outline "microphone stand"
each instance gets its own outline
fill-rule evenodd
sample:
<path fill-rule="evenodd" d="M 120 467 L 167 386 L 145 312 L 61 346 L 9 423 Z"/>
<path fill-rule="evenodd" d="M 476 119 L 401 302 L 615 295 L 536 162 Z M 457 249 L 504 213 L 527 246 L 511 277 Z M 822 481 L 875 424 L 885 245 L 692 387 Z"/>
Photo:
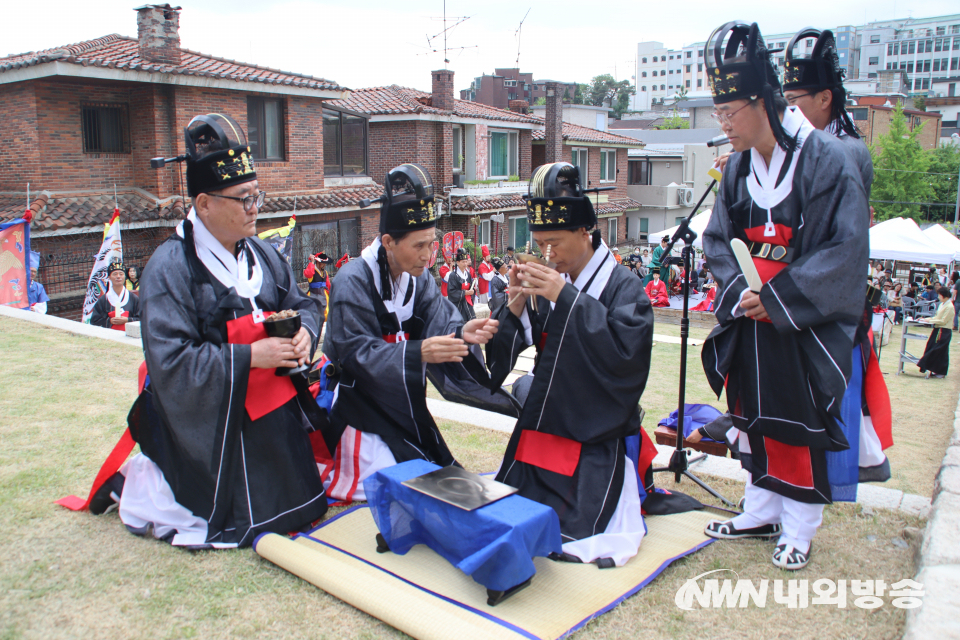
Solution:
<path fill-rule="evenodd" d="M 683 300 L 681 323 L 681 351 L 676 446 L 667 467 L 652 469 L 653 473 L 664 472 L 673 472 L 675 483 L 680 483 L 682 476 L 686 476 L 704 490 L 730 507 L 736 508 L 735 504 L 724 497 L 706 483 L 689 471 L 689 464 L 703 458 L 706 454 L 701 454 L 688 460 L 688 451 L 684 449 L 684 420 L 687 352 L 689 329 L 689 307 L 690 273 L 692 266 L 693 243 L 698 235 L 688 226 L 717 182 L 713 179 L 688 217 L 683 220 L 674 234 L 664 252 L 669 268 L 671 251 L 678 240 L 683 240 L 684 244 L 681 255 L 684 272 L 682 292 Z"/>

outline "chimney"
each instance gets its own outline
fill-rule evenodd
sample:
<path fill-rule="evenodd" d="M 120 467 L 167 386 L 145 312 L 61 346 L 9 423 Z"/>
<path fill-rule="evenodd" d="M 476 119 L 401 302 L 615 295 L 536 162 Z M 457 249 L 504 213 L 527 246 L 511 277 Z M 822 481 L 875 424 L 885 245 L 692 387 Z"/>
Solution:
<path fill-rule="evenodd" d="M 517 113 L 524 114 L 528 114 L 529 103 L 525 100 L 510 100 L 508 104 L 509 110 Z"/>
<path fill-rule="evenodd" d="M 444 69 L 432 71 L 432 98 L 431 105 L 435 108 L 447 111 L 453 111 L 454 107 L 454 72 L 451 70 Z"/>
<path fill-rule="evenodd" d="M 546 95 L 545 132 L 545 163 L 564 161 L 563 152 L 562 123 L 563 110 L 562 105 L 562 92 L 560 83 L 554 82 L 545 83 Z"/>
<path fill-rule="evenodd" d="M 147 61 L 177 66 L 181 61 L 179 30 L 179 13 L 182 7 L 174 7 L 166 5 L 146 5 L 136 8 L 137 16 L 139 51 L 141 58 Z"/>

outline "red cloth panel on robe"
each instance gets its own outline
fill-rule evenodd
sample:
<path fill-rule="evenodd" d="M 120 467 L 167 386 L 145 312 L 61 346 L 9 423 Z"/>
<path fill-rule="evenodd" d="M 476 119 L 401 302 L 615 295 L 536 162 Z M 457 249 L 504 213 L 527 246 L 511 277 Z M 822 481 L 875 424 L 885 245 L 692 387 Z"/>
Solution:
<path fill-rule="evenodd" d="M 645 287 L 645 291 L 651 302 L 651 305 L 655 307 L 669 306 L 669 300 L 667 294 L 667 289 L 662 280 L 655 281 L 651 280 Z"/>
<path fill-rule="evenodd" d="M 766 243 L 773 245 L 788 246 L 792 235 L 792 229 L 783 225 L 775 224 L 776 235 L 768 237 L 764 236 L 765 225 L 746 229 L 745 233 L 748 239 L 753 242 Z M 753 261 L 763 284 L 769 281 L 788 265 L 783 262 L 753 257 Z M 772 322 L 768 318 L 762 322 Z"/>
<path fill-rule="evenodd" d="M 245 407 L 251 419 L 256 420 L 286 403 L 296 395 L 296 390 L 289 377 L 277 376 L 275 369 L 250 368 L 248 378 Z M 255 323 L 251 314 L 227 322 L 228 342 L 235 344 L 249 344 L 268 337 L 262 323 Z M 265 312 L 265 316 L 273 315 L 273 312 Z"/>
<path fill-rule="evenodd" d="M 409 340 L 409 333 L 405 332 L 401 334 L 397 334 L 381 335 L 385 342 L 393 344 L 395 343 L 407 341 Z"/>
<path fill-rule="evenodd" d="M 786 483 L 799 487 L 814 488 L 812 465 L 809 448 L 785 444 L 764 436 L 764 442 L 767 458 L 767 475 L 774 477 Z"/>
<path fill-rule="evenodd" d="M 645 430 L 641 428 L 640 433 L 640 449 L 638 461 L 638 467 L 637 472 L 641 481 L 645 476 L 647 471 L 656 457 L 658 452 L 655 445 Z"/>
<path fill-rule="evenodd" d="M 89 494 L 86 500 L 72 495 L 56 501 L 59 505 L 75 511 L 82 511 L 87 510 L 93 497 L 103 484 L 117 472 L 124 463 L 136 444 L 132 437 L 128 428 L 124 430 L 120 439 L 99 470 Z"/>
<path fill-rule="evenodd" d="M 869 351 L 869 356 L 864 384 L 864 391 L 867 404 L 874 429 L 881 443 L 882 449 L 886 449 L 893 446 L 891 405 L 888 390 L 875 353 L 872 347 Z M 870 344 L 873 345 L 874 337 L 871 327 L 868 334 Z"/>
<path fill-rule="evenodd" d="M 573 476 L 578 464 L 581 450 L 581 443 L 563 437 L 532 430 L 523 430 L 514 456 L 516 460 L 566 476 Z"/>
<path fill-rule="evenodd" d="M 110 329 L 121 331 L 125 331 L 125 324 L 118 324 L 114 325 L 111 325 Z M 106 315 L 110 318 L 116 317 L 115 311 L 111 311 Z M 129 312 L 125 311 L 121 311 L 121 317 L 129 317 Z"/>

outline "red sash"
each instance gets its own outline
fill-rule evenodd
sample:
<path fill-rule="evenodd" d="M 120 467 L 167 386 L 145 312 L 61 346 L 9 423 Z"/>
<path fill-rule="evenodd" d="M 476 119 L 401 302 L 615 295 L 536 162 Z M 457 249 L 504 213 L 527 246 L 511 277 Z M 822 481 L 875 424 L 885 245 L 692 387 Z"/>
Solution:
<path fill-rule="evenodd" d="M 388 343 L 393 344 L 395 343 L 409 341 L 409 333 L 403 332 L 404 333 L 382 335 L 383 340 Z"/>
<path fill-rule="evenodd" d="M 112 329 L 121 331 L 125 331 L 125 324 L 113 324 L 109 327 Z M 129 317 L 129 311 L 122 311 L 120 316 L 125 318 Z M 110 318 L 116 317 L 115 315 L 115 311 L 111 311 L 106 315 Z"/>
<path fill-rule="evenodd" d="M 249 368 L 245 407 L 251 419 L 256 420 L 286 403 L 296 395 L 296 390 L 289 377 L 277 376 L 274 369 Z M 268 337 L 262 323 L 254 323 L 252 314 L 227 321 L 228 342 L 234 344 L 249 344 Z M 266 317 L 274 313 L 264 311 Z"/>
<path fill-rule="evenodd" d="M 780 246 L 788 246 L 792 235 L 792 229 L 783 225 L 775 224 L 776 235 L 772 237 L 764 236 L 764 226 L 753 227 L 745 230 L 745 234 L 750 241 L 755 242 L 767 243 Z M 786 267 L 787 263 L 763 258 L 753 257 L 753 261 L 757 269 L 761 281 L 764 285 Z M 770 319 L 764 319 L 763 322 L 773 323 Z"/>
<path fill-rule="evenodd" d="M 537 431 L 529 430 L 522 430 L 515 456 L 516 460 L 567 476 L 572 476 L 577 468 L 582 446 L 579 442 L 558 436 Z"/>

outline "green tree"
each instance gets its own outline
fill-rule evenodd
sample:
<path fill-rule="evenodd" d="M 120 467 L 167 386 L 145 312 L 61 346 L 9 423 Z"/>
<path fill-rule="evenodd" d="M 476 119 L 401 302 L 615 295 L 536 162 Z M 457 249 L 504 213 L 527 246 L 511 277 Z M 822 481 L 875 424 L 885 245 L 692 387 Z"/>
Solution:
<path fill-rule="evenodd" d="M 619 118 L 629 108 L 630 98 L 636 92 L 629 80 L 616 81 L 610 74 L 602 74 L 594 77 L 589 85 L 581 85 L 585 100 L 584 104 L 590 104 L 594 106 L 603 106 L 608 99 L 615 116 Z"/>
<path fill-rule="evenodd" d="M 925 103 L 926 99 L 926 95 L 923 94 L 913 95 L 913 103 L 916 110 L 922 111 L 926 112 L 926 105 Z"/>
<path fill-rule="evenodd" d="M 931 160 L 931 154 L 924 150 L 917 139 L 923 128 L 921 123 L 910 132 L 901 106 L 897 105 L 894 110 L 889 130 L 878 137 L 877 143 L 871 147 L 875 175 L 871 193 L 871 200 L 876 212 L 875 219 L 879 221 L 897 217 L 908 217 L 920 220 L 924 216 L 920 205 L 910 203 L 930 202 L 933 195 L 933 188 L 927 173 Z"/>
<path fill-rule="evenodd" d="M 672 116 L 665 118 L 662 124 L 657 126 L 656 128 L 661 130 L 676 129 L 689 129 L 690 125 L 688 119 L 682 117 L 674 111 Z"/>
<path fill-rule="evenodd" d="M 960 148 L 953 145 L 944 145 L 930 152 L 931 161 L 928 169 L 930 182 L 933 190 L 933 202 L 948 203 L 937 207 L 931 212 L 936 218 L 952 222 L 957 200 L 958 188 L 958 173 L 960 173 Z"/>
<path fill-rule="evenodd" d="M 587 98 L 589 94 L 590 90 L 590 86 L 582 83 L 578 83 L 576 89 L 573 100 L 573 104 L 588 104 Z"/>

